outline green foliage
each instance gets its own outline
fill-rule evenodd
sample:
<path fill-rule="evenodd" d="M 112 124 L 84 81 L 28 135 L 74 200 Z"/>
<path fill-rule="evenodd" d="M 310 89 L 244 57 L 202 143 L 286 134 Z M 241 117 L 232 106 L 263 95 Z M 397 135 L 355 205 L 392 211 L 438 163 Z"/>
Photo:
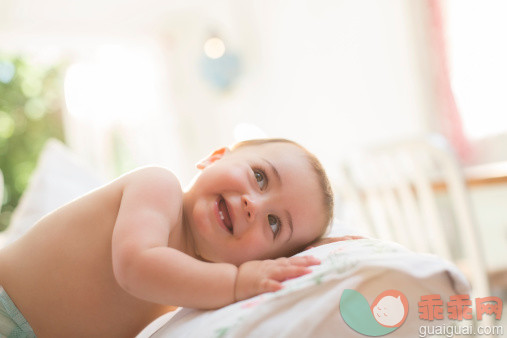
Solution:
<path fill-rule="evenodd" d="M 27 59 L 20 57 L 8 57 L 0 55 L 0 168 L 3 173 L 5 183 L 3 204 L 0 216 L 0 231 L 6 228 L 9 223 L 12 212 L 16 206 L 22 193 L 26 187 L 32 172 L 35 167 L 38 156 L 48 138 L 54 138 L 63 139 L 62 115 L 63 89 L 62 81 L 63 67 L 36 64 Z"/>

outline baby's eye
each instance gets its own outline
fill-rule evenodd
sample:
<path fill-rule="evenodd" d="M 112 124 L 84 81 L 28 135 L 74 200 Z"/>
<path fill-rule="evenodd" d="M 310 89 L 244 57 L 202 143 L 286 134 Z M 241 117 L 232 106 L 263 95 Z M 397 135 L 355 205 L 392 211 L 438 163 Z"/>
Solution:
<path fill-rule="evenodd" d="M 262 190 L 266 187 L 267 183 L 267 179 L 265 174 L 263 170 L 259 169 L 255 169 L 253 170 L 255 177 L 260 189 Z"/>
<path fill-rule="evenodd" d="M 273 236 L 275 239 L 280 230 L 281 226 L 281 222 L 279 218 L 275 216 L 271 215 L 268 215 L 268 219 L 269 225 L 273 233 Z"/>

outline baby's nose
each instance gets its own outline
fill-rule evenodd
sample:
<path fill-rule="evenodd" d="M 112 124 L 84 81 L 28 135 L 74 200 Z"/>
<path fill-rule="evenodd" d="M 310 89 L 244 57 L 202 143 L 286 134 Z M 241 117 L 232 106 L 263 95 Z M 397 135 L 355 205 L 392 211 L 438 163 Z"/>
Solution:
<path fill-rule="evenodd" d="M 241 199 L 242 205 L 245 212 L 246 216 L 249 221 L 254 219 L 255 218 L 255 214 L 256 208 L 255 203 L 252 198 L 249 197 L 245 195 L 243 195 Z"/>

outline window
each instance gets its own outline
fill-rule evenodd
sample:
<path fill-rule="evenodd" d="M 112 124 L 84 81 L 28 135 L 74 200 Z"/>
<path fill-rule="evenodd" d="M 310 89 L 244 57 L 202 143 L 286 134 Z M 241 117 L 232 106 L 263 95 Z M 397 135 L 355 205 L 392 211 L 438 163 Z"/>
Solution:
<path fill-rule="evenodd" d="M 505 42 L 507 31 L 507 21 L 504 17 L 507 13 L 507 2 L 502 0 L 487 0 L 483 1 L 467 0 L 446 0 L 445 15 L 451 83 L 462 119 L 466 135 L 472 140 L 493 136 L 497 134 L 507 134 L 507 46 Z"/>

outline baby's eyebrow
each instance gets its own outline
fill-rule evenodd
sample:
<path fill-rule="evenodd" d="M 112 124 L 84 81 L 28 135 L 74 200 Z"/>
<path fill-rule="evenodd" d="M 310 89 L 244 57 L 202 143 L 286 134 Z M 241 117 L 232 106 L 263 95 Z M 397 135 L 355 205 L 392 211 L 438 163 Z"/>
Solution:
<path fill-rule="evenodd" d="M 280 185 L 282 185 L 282 182 L 281 177 L 278 171 L 274 165 L 268 160 L 264 158 L 261 159 L 266 162 L 270 168 L 274 175 L 278 180 Z"/>

